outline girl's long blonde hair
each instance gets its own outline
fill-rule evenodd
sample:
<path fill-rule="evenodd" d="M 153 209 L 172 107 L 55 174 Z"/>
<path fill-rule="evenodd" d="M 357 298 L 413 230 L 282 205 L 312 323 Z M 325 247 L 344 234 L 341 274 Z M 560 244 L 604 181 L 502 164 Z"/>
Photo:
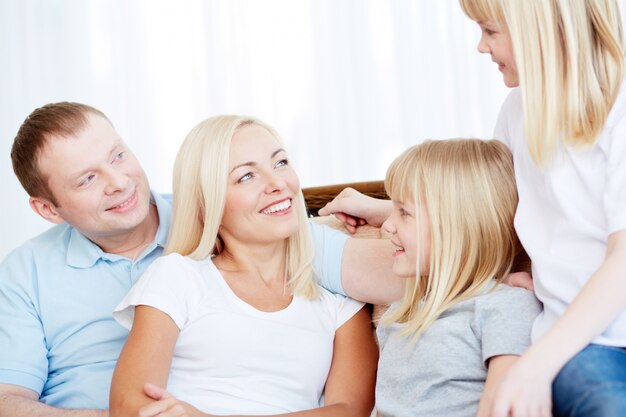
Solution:
<path fill-rule="evenodd" d="M 480 294 L 493 279 L 500 280 L 507 275 L 520 248 L 513 222 L 518 199 L 514 177 L 512 157 L 507 147 L 496 140 L 459 139 L 440 141 L 429 141 L 410 148 L 398 157 L 389 167 L 385 180 L 385 188 L 393 201 L 411 201 L 416 209 L 415 218 L 419 219 L 421 210 L 427 210 L 431 232 L 429 275 L 408 279 L 403 297 L 397 309 L 393 310 L 385 321 L 406 323 L 404 333 L 418 335 L 431 325 L 442 313 L 457 303 Z M 421 243 L 418 237 L 416 270 L 418 274 L 426 260 L 420 259 Z M 419 238 L 421 231 L 415 230 Z"/>
<path fill-rule="evenodd" d="M 233 136 L 238 130 L 247 126 L 254 125 L 264 128 L 281 143 L 280 137 L 274 129 L 254 117 L 234 116 L 217 116 L 205 120 L 192 129 L 181 146 L 175 161 L 173 180 L 173 214 L 169 237 L 164 254 L 177 253 L 198 260 L 220 253 L 224 248 L 224 243 L 219 235 L 219 228 L 223 216 L 227 191 L 230 146 Z M 305 204 L 301 191 L 298 195 L 297 213 L 299 221 L 299 230 L 287 240 L 286 269 L 287 284 L 293 294 L 314 298 L 318 293 L 312 274 L 313 245 L 305 208 Z"/>
<path fill-rule="evenodd" d="M 460 0 L 461 6 L 470 19 L 477 21 L 493 21 L 504 24 L 510 35 L 519 78 L 523 106 L 525 134 L 530 153 L 534 161 L 540 165 L 551 159 L 559 145 L 586 146 L 593 145 L 601 132 L 616 98 L 624 76 L 624 44 L 622 26 L 617 0 Z"/>

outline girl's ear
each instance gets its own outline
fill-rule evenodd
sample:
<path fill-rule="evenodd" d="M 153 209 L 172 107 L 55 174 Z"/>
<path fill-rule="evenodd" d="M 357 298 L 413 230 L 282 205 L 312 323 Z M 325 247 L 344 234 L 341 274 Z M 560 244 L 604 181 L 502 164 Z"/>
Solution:
<path fill-rule="evenodd" d="M 65 221 L 58 211 L 56 210 L 56 206 L 51 202 L 45 198 L 33 197 L 29 197 L 29 203 L 32 210 L 46 220 L 53 223 L 58 224 L 62 223 Z"/>

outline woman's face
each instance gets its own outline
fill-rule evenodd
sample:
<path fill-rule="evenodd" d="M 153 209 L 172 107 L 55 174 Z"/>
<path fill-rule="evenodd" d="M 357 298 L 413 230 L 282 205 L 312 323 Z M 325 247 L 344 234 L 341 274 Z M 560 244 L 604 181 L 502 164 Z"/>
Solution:
<path fill-rule="evenodd" d="M 255 125 L 248 125 L 239 129 L 232 138 L 229 160 L 229 173 L 225 209 L 219 232 L 226 245 L 234 240 L 248 245 L 270 243 L 285 239 L 298 231 L 298 194 L 300 190 L 298 177 L 289 164 L 286 152 L 275 138 L 265 128 Z"/>
<path fill-rule="evenodd" d="M 481 29 L 481 37 L 478 46 L 479 53 L 490 53 L 492 61 L 498 64 L 498 69 L 502 72 L 504 84 L 510 88 L 519 86 L 519 80 L 518 73 L 514 57 L 510 35 L 505 25 L 490 21 L 483 21 L 478 23 Z"/>
<path fill-rule="evenodd" d="M 413 203 L 393 201 L 393 211 L 389 218 L 384 222 L 382 227 L 391 234 L 391 241 L 394 247 L 393 254 L 394 260 L 392 268 L 394 273 L 399 276 L 409 278 L 418 276 L 416 272 L 417 264 L 418 231 L 419 229 L 419 242 L 421 249 L 420 257 L 421 261 L 419 276 L 428 275 L 431 246 L 431 235 L 430 226 L 426 210 L 420 210 L 419 218 L 416 218 L 416 211 Z"/>

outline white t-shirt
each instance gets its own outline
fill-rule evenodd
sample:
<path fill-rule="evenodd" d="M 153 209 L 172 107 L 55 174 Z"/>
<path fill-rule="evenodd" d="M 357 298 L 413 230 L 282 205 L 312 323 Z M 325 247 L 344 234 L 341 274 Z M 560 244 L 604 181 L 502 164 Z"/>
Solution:
<path fill-rule="evenodd" d="M 545 333 L 563 313 L 584 285 L 603 262 L 606 254 L 608 235 L 626 229 L 626 83 L 624 83 L 608 118 L 603 131 L 593 146 L 581 149 L 566 146 L 556 154 L 553 161 L 544 167 L 537 167 L 532 160 L 525 140 L 521 96 L 518 88 L 511 92 L 502 107 L 493 137 L 507 144 L 513 152 L 519 201 L 515 219 L 515 226 L 520 239 L 532 261 L 535 292 L 545 309 L 533 326 L 533 341 Z M 611 346 L 626 346 L 626 312 L 624 310 L 609 328 L 592 342 Z M 602 308 L 601 299 L 597 308 Z"/>
<path fill-rule="evenodd" d="M 361 309 L 363 304 L 320 288 L 320 296 L 314 300 L 294 296 L 290 306 L 275 312 L 262 312 L 241 300 L 235 295 L 210 259 L 198 261 L 175 254 L 156 259 L 115 310 L 114 317 L 126 328 L 131 328 L 135 305 L 149 305 L 167 313 L 181 330 L 175 346 L 167 388 L 174 396 L 193 405 L 205 412 L 215 414 L 278 414 L 319 407 L 332 358 L 335 331 Z"/>

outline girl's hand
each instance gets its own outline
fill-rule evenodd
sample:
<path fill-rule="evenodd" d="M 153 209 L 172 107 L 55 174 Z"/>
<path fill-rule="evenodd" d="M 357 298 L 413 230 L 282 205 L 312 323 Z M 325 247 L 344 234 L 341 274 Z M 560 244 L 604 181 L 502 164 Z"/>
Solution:
<path fill-rule="evenodd" d="M 555 375 L 548 371 L 542 363 L 525 354 L 509 369 L 502 382 L 496 391 L 490 408 L 489 417 L 551 417 L 552 406 L 551 401 L 551 384 Z"/>
<path fill-rule="evenodd" d="M 530 291 L 534 291 L 534 287 L 532 277 L 528 272 L 514 272 L 516 273 L 511 273 L 505 277 L 503 282 L 508 285 L 515 287 L 523 288 Z"/>
<path fill-rule="evenodd" d="M 334 214 L 344 225 L 348 232 L 354 233 L 357 227 L 365 224 L 380 227 L 390 214 L 392 209 L 392 205 L 391 201 L 378 199 L 367 196 L 351 188 L 344 188 L 334 199 L 318 211 L 319 215 L 322 216 Z"/>
<path fill-rule="evenodd" d="M 139 410 L 138 417 L 211 417 L 210 415 L 203 413 L 194 407 L 187 403 L 179 400 L 175 398 L 164 389 L 152 384 L 148 383 L 144 385 L 144 393 L 149 397 L 157 401 L 143 407 Z"/>

